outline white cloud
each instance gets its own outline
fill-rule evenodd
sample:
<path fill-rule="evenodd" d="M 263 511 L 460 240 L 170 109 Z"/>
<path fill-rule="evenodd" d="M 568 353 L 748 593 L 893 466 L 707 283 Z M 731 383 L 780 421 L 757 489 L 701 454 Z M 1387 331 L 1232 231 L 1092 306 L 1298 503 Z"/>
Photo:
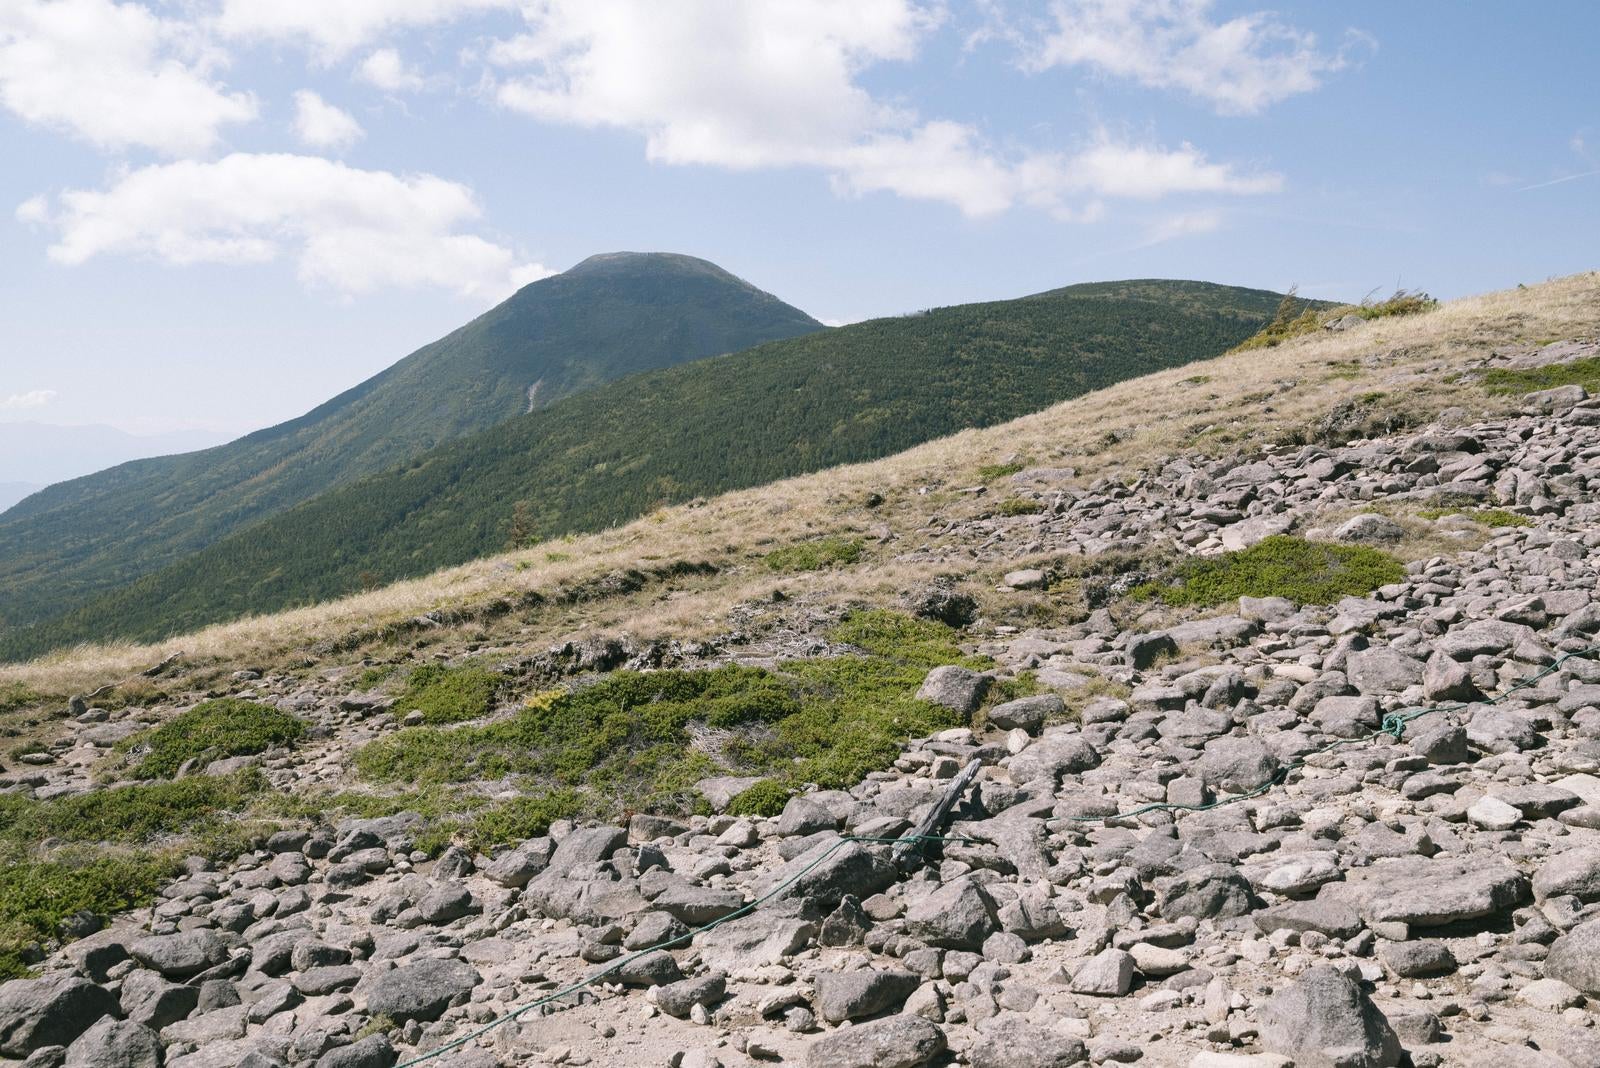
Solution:
<path fill-rule="evenodd" d="M 239 38 L 285 40 L 309 44 L 328 57 L 337 57 L 396 30 L 441 24 L 473 13 L 497 9 L 510 10 L 516 6 L 515 0 L 224 0 L 217 24 L 222 33 Z"/>
<path fill-rule="evenodd" d="M 533 0 L 523 8 L 528 32 L 492 45 L 489 60 L 506 73 L 494 89 L 501 104 L 543 120 L 632 130 L 644 136 L 650 160 L 743 169 L 801 166 L 823 169 L 842 195 L 882 192 L 951 204 L 971 216 L 993 215 L 1022 202 L 1039 206 L 1064 219 L 1096 217 L 1101 207 L 1095 198 L 1160 196 L 1176 192 L 1260 193 L 1281 187 L 1279 176 L 1239 174 L 1230 165 L 1208 163 L 1197 150 L 1114 144 L 1103 136 L 1078 154 L 1034 152 L 1002 156 L 969 124 L 933 119 L 873 97 L 856 79 L 870 65 L 910 60 L 942 17 L 942 8 L 909 0 L 777 0 L 752 5 L 739 0 Z"/>
<path fill-rule="evenodd" d="M 0 400 L 0 410 L 19 410 L 39 408 L 49 404 L 59 395 L 55 390 L 39 389 L 7 396 Z"/>
<path fill-rule="evenodd" d="M 297 137 L 305 144 L 319 148 L 343 147 L 361 138 L 365 132 L 354 117 L 339 107 L 328 103 L 313 90 L 299 90 L 294 95 L 296 113 L 294 125 Z"/>
<path fill-rule="evenodd" d="M 229 92 L 211 77 L 219 58 L 196 43 L 199 38 L 184 23 L 160 18 L 143 5 L 102 0 L 0 0 L 0 104 L 27 122 L 66 131 L 98 147 L 116 149 L 139 145 L 173 156 L 207 151 L 218 141 L 221 127 L 254 119 L 258 109 L 250 94 Z"/>
<path fill-rule="evenodd" d="M 127 171 L 102 191 L 70 190 L 59 194 L 52 209 L 29 209 L 57 233 L 48 255 L 60 264 L 75 265 L 105 254 L 143 255 L 176 265 L 201 263 L 240 264 L 265 263 L 292 254 L 302 282 L 353 296 L 383 287 L 435 286 L 477 298 L 498 299 L 530 279 L 550 273 L 537 265 L 519 263 L 512 250 L 459 229 L 481 215 L 471 191 L 464 185 L 427 174 L 403 175 L 360 169 L 312 156 L 237 153 L 213 162 L 183 161 Z"/>
<path fill-rule="evenodd" d="M 1034 70 L 1058 66 L 1086 65 L 1150 88 L 1175 89 L 1206 100 L 1223 114 L 1253 114 L 1284 98 L 1318 89 L 1324 76 L 1344 68 L 1348 59 L 1343 51 L 1328 53 L 1319 49 L 1316 35 L 1282 23 L 1271 12 L 1257 12 L 1218 22 L 1212 16 L 1213 0 L 1054 0 L 1051 6 L 1053 28 L 1026 48 L 1025 65 Z M 1351 39 L 1371 44 L 1371 38 L 1357 32 Z"/>
<path fill-rule="evenodd" d="M 1214 232 L 1222 226 L 1223 218 L 1221 212 L 1214 210 L 1202 210 L 1171 215 L 1157 221 L 1147 228 L 1144 245 L 1149 246 L 1184 237 L 1193 236 Z"/>
<path fill-rule="evenodd" d="M 430 80 L 412 70 L 394 48 L 377 49 L 367 56 L 358 67 L 356 75 L 359 79 L 387 92 L 417 91 L 430 85 Z"/>

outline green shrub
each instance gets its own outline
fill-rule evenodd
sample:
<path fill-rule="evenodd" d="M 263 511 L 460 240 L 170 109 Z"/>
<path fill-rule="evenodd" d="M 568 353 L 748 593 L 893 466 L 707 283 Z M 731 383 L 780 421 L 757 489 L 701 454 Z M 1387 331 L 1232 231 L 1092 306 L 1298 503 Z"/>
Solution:
<path fill-rule="evenodd" d="M 1573 384 L 1581 385 L 1591 392 L 1600 390 L 1600 356 L 1528 368 L 1495 368 L 1484 372 L 1481 382 L 1489 392 L 1499 394 L 1521 394 Z"/>
<path fill-rule="evenodd" d="M 1484 526 L 1492 528 L 1520 528 L 1534 526 L 1534 521 L 1529 517 L 1506 509 L 1494 508 L 1467 509 L 1456 507 L 1436 507 L 1420 510 L 1421 518 L 1433 520 L 1449 515 L 1462 515 Z"/>
<path fill-rule="evenodd" d="M 496 697 L 506 681 L 503 676 L 480 667 L 468 666 L 451 668 L 438 664 L 427 664 L 415 668 L 408 677 L 406 689 L 396 701 L 391 710 L 399 717 L 414 711 L 420 712 L 426 724 L 445 724 L 480 718 L 491 712 Z"/>
<path fill-rule="evenodd" d="M 8 712 L 41 703 L 46 700 L 46 696 L 21 683 L 12 682 L 0 686 L 0 713 Z"/>
<path fill-rule="evenodd" d="M 859 613 L 840 627 L 847 636 L 888 655 L 793 661 L 771 670 L 732 665 L 710 670 L 613 673 L 595 685 L 533 703 L 495 723 L 454 728 L 412 727 L 366 745 L 353 758 L 358 773 L 369 781 L 433 786 L 525 775 L 552 795 L 478 813 L 472 833 L 480 840 L 512 836 L 574 806 L 604 814 L 630 810 L 689 812 L 703 803 L 692 787 L 699 778 L 728 773 L 768 775 L 785 793 L 808 781 L 830 788 L 853 786 L 866 774 L 892 764 L 905 740 L 961 724 L 960 716 L 913 697 L 929 666 L 961 659 L 948 627 L 890 613 Z"/>
<path fill-rule="evenodd" d="M 999 514 L 1010 517 L 1038 514 L 1044 511 L 1044 505 L 1039 501 L 1030 498 L 1012 497 L 1000 502 L 998 509 Z"/>
<path fill-rule="evenodd" d="M 1438 302 L 1423 292 L 1398 289 L 1386 300 L 1374 302 L 1369 299 L 1358 305 L 1331 306 L 1327 303 L 1302 300 L 1296 296 L 1296 287 L 1292 287 L 1282 299 L 1273 319 L 1261 331 L 1228 351 L 1232 353 L 1275 346 L 1293 338 L 1317 332 L 1327 323 L 1352 314 L 1368 320 L 1426 312 L 1438 307 Z"/>
<path fill-rule="evenodd" d="M 57 937 L 63 920 L 83 911 L 102 917 L 149 903 L 163 884 L 180 870 L 176 855 L 134 856 L 115 854 L 64 855 L 44 862 L 23 860 L 0 862 L 0 982 L 27 974 L 26 953 L 30 945 Z"/>
<path fill-rule="evenodd" d="M 769 570 L 785 572 L 799 572 L 814 571 L 835 566 L 853 564 L 861 557 L 864 545 L 860 539 L 852 539 L 836 536 L 829 536 L 780 548 L 769 553 L 763 558 Z"/>
<path fill-rule="evenodd" d="M 140 778 L 171 777 L 188 761 L 202 756 L 214 759 L 260 753 L 274 746 L 292 744 L 302 736 L 306 726 L 297 717 L 269 706 L 234 698 L 225 698 L 205 702 L 152 730 L 141 732 L 120 745 L 126 751 L 142 746 L 147 750 L 133 771 Z"/>
<path fill-rule="evenodd" d="M 876 656 L 927 667 L 955 664 L 981 669 L 993 664 L 988 658 L 965 656 L 956 641 L 957 632 L 947 625 L 933 620 L 918 619 L 905 614 L 883 609 L 866 609 L 852 612 L 839 624 L 829 630 L 827 637 L 834 641 L 859 647 Z"/>
<path fill-rule="evenodd" d="M 583 798 L 576 790 L 558 789 L 552 791 L 521 797 L 484 809 L 474 816 L 471 828 L 471 843 L 477 850 L 486 850 L 497 845 L 520 842 L 544 834 L 555 820 L 579 816 L 585 809 Z"/>
<path fill-rule="evenodd" d="M 251 770 L 228 776 L 195 776 L 173 781 L 109 788 L 42 801 L 14 795 L 0 795 L 0 843 L 24 848 L 50 838 L 64 841 L 140 844 L 171 835 L 208 833 L 222 830 L 235 821 L 228 814 L 239 811 L 266 786 L 261 774 Z"/>
<path fill-rule="evenodd" d="M 1019 460 L 1005 463 L 983 465 L 978 468 L 978 476 L 981 481 L 987 482 L 1021 472 L 1025 468 L 1025 464 Z"/>
<path fill-rule="evenodd" d="M 1247 549 L 1205 558 L 1192 558 L 1179 565 L 1170 582 L 1145 583 L 1132 591 L 1135 597 L 1159 599 L 1170 605 L 1215 606 L 1244 596 L 1259 597 L 1278 596 L 1303 604 L 1326 604 L 1348 595 L 1363 595 L 1383 585 L 1403 580 L 1406 573 L 1403 563 L 1389 554 L 1368 547 L 1318 543 L 1285 535 L 1275 535 Z"/>
<path fill-rule="evenodd" d="M 772 779 L 763 779 L 735 796 L 728 805 L 728 815 L 768 817 L 779 815 L 783 810 L 790 796 L 790 791 Z"/>

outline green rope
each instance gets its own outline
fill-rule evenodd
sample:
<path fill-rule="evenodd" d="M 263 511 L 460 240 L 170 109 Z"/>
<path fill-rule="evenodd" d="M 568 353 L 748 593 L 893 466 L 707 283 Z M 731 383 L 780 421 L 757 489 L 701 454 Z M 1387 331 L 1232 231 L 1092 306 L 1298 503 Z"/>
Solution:
<path fill-rule="evenodd" d="M 911 841 L 921 844 L 951 842 L 978 844 L 967 838 L 926 835 L 903 838 L 886 838 L 853 836 L 841 837 L 812 862 L 759 897 L 724 916 L 675 937 L 621 957 L 593 973 L 536 1000 L 518 1007 L 480 1027 L 395 1067 L 410 1068 L 472 1042 L 520 1016 L 582 991 L 648 954 L 677 946 L 699 935 L 748 914 L 782 894 L 839 849 L 848 844 L 890 845 Z M 1067 819 L 1079 823 L 1125 820 L 1154 812 L 1203 812 L 1255 798 L 1286 782 L 1289 775 L 1305 767 L 1312 758 L 1351 745 L 1374 742 L 1382 738 L 1401 740 L 1409 723 L 1429 714 L 1464 710 L 1473 704 L 1496 705 L 1558 671 L 1563 663 L 1576 657 L 1591 658 L 1600 653 L 1600 647 L 1590 647 L 1561 655 L 1548 666 L 1498 694 L 1479 701 L 1410 708 L 1386 714 L 1379 729 L 1364 737 L 1335 740 L 1280 768 L 1271 779 L 1255 789 L 1202 804 L 1155 802 L 1109 816 L 1074 816 Z"/>

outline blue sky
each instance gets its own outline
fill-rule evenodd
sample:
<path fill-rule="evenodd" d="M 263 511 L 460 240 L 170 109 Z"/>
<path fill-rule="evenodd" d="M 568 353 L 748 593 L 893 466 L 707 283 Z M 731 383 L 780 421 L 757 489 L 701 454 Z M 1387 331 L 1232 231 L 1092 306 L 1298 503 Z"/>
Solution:
<path fill-rule="evenodd" d="M 1600 100 L 1592 73 L 1600 9 L 1586 3 L 1247 4 L 1193 1 L 674 0 L 181 0 L 0 0 L 0 311 L 8 328 L 0 362 L 0 421 L 106 422 L 138 433 L 200 428 L 236 434 L 296 415 L 463 322 L 524 282 L 603 250 L 676 250 L 706 257 L 827 321 L 844 321 L 1118 277 L 1190 277 L 1351 299 L 1399 284 L 1450 297 L 1600 266 Z"/>

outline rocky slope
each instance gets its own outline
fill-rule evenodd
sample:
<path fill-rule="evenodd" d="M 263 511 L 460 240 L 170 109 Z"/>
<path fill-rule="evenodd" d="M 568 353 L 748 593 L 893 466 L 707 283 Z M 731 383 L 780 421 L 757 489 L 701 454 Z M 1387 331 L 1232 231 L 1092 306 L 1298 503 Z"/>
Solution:
<path fill-rule="evenodd" d="M 388 1066 L 440 1051 L 425 1064 L 753 1065 L 1016 1068 L 1110 1062 L 1226 1068 L 1481 1063 L 1588 1068 L 1600 1059 L 1600 766 L 1600 526 L 1600 400 L 1567 385 L 1517 398 L 1492 418 L 1447 405 L 1405 431 L 1356 438 L 1333 409 L 1318 442 L 1215 455 L 1198 448 L 1164 454 L 1133 477 L 1081 477 L 1064 465 L 1016 470 L 1008 492 L 1036 507 L 992 510 L 977 491 L 889 541 L 896 565 L 921 576 L 902 606 L 963 623 L 966 645 L 992 668 L 935 667 L 919 694 L 972 722 L 910 743 L 894 764 L 847 790 L 801 792 L 774 817 L 633 815 L 608 823 L 555 821 L 547 834 L 490 854 L 419 851 L 427 821 L 412 814 L 285 828 L 233 861 L 196 861 L 157 900 L 54 952 L 32 977 L 0 986 L 0 1055 L 44 1064 Z M 1181 611 L 1128 596 L 1134 584 L 1165 581 L 1148 563 L 1155 545 L 1206 558 L 1285 536 L 1392 552 L 1405 565 L 1370 593 L 1305 604 L 1266 594 Z M 402 721 L 348 672 L 291 662 L 211 679 L 210 689 L 272 702 L 310 724 L 300 744 L 203 769 L 217 775 L 253 763 L 286 795 L 353 786 L 351 754 Z M 581 678 L 624 663 L 688 667 L 833 653 L 826 580 L 788 600 L 744 600 L 710 640 L 580 639 L 547 652 L 502 633 L 463 638 Z M 78 720 L 6 788 L 36 798 L 92 791 L 109 747 L 151 713 L 77 709 Z M 884 840 L 907 833 L 972 760 L 981 767 L 941 835 L 897 867 Z M 1500 366 L 1570 364 L 1600 356 L 1593 336 L 1499 350 Z M 1071 596 L 1087 610 L 1030 627 L 1011 608 Z M 984 691 L 1027 675 L 1040 692 L 997 704 Z M 748 783 L 702 783 L 713 809 Z M 613 968 L 556 1003 L 512 1013 Z M 1004 576 L 989 589 L 935 576 Z"/>

